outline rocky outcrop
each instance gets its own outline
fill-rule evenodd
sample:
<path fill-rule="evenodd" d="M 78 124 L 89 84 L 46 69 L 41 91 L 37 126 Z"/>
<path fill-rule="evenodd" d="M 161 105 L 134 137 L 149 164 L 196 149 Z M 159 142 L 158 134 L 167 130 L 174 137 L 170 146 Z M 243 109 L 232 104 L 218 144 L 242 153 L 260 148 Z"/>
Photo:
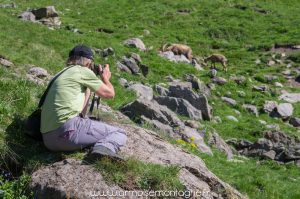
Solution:
<path fill-rule="evenodd" d="M 140 98 L 144 98 L 148 100 L 152 100 L 153 98 L 153 90 L 152 88 L 142 84 L 138 83 L 134 84 L 132 84 L 128 86 L 128 89 L 131 90 L 135 91 L 138 97 Z"/>
<path fill-rule="evenodd" d="M 128 140 L 126 145 L 122 152 L 125 157 L 132 157 L 144 162 L 165 165 L 175 165 L 180 168 L 179 175 L 180 180 L 187 190 L 195 191 L 200 190 L 205 191 L 201 198 L 247 198 L 226 183 L 221 180 L 207 169 L 204 162 L 198 157 L 187 152 L 162 140 L 157 134 L 152 131 L 129 125 L 114 124 L 124 129 L 128 135 Z M 104 180 L 101 174 L 89 165 L 85 165 L 82 161 L 70 159 L 69 159 L 47 166 L 41 168 L 32 174 L 32 181 L 29 187 L 34 191 L 37 198 L 51 199 L 53 198 L 58 199 L 71 198 L 84 199 L 89 197 L 92 191 L 96 192 L 107 191 L 124 191 L 119 186 L 108 184 Z"/>
<path fill-rule="evenodd" d="M 236 141 L 233 142 L 232 139 L 229 143 L 235 146 L 235 147 L 239 153 L 248 156 L 256 156 L 273 160 L 277 161 L 282 163 L 293 162 L 300 160 L 300 140 L 295 137 L 291 137 L 282 132 L 276 131 L 266 132 L 263 138 L 258 139 L 256 142 L 252 143 L 248 141 L 244 140 L 238 142 Z"/>

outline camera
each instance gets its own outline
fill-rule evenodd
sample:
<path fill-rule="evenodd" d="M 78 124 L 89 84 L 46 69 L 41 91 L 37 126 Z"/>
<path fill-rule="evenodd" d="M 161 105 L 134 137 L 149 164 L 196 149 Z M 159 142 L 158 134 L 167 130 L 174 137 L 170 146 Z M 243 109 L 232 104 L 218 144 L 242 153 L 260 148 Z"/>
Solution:
<path fill-rule="evenodd" d="M 97 63 L 93 64 L 93 67 L 92 65 L 91 69 L 96 75 L 101 75 L 102 71 L 101 73 L 98 68 L 99 64 L 95 64 Z M 104 69 L 104 66 L 102 66 L 102 69 Z"/>

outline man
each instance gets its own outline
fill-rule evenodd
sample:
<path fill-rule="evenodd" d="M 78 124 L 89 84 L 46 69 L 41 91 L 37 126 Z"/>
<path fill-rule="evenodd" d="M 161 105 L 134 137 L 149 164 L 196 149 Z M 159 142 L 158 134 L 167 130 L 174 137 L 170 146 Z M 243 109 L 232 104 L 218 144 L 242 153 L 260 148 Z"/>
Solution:
<path fill-rule="evenodd" d="M 103 69 L 100 64 L 98 68 L 101 80 L 97 77 L 91 69 L 93 65 L 93 53 L 91 49 L 83 45 L 79 45 L 70 50 L 69 57 L 67 64 L 70 67 L 63 71 L 53 83 L 47 95 L 44 103 L 42 107 L 41 120 L 41 130 L 45 146 L 50 150 L 55 151 L 72 151 L 93 145 L 91 154 L 98 156 L 107 156 L 116 159 L 123 159 L 117 154 L 121 147 L 125 145 L 127 137 L 124 130 L 109 125 L 99 121 L 92 120 L 84 116 L 86 112 L 90 95 L 90 90 L 94 92 L 99 96 L 103 98 L 112 98 L 115 96 L 114 87 L 110 82 L 111 74 L 108 63 Z"/>

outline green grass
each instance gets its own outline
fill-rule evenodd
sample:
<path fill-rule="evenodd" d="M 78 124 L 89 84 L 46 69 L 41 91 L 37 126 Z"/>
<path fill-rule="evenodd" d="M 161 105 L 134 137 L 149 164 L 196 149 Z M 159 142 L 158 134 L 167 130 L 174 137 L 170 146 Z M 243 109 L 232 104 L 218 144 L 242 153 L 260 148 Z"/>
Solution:
<path fill-rule="evenodd" d="M 283 44 L 288 43 L 299 44 L 300 2 L 296 0 L 255 0 L 251 1 L 233 0 L 189 0 L 183 1 L 175 0 L 155 1 L 128 0 L 76 1 L 32 0 L 26 1 L 16 0 L 17 9 L 0 9 L 0 54 L 11 60 L 16 66 L 8 69 L 0 66 L 0 145 L 1 159 L 0 166 L 18 165 L 18 173 L 29 173 L 41 165 L 54 162 L 70 155 L 49 153 L 42 145 L 24 136 L 24 120 L 34 109 L 45 87 L 35 85 L 27 80 L 25 76 L 30 64 L 43 67 L 53 75 L 64 67 L 70 49 L 78 43 L 83 43 L 94 48 L 114 47 L 116 53 L 115 57 L 110 57 L 106 60 L 96 56 L 97 63 L 110 63 L 112 73 L 112 82 L 116 88 L 116 99 L 105 101 L 116 110 L 136 98 L 134 93 L 123 88 L 118 83 L 118 78 L 123 77 L 131 81 L 139 81 L 153 85 L 165 81 L 164 77 L 170 75 L 180 79 L 187 73 L 193 73 L 204 82 L 209 83 L 208 70 L 200 72 L 185 64 L 175 64 L 157 56 L 157 50 L 165 43 L 183 43 L 192 47 L 195 57 L 203 57 L 213 53 L 223 53 L 229 60 L 229 71 L 226 75 L 221 69 L 217 74 L 228 79 L 231 74 L 246 76 L 247 81 L 241 85 L 231 82 L 223 86 L 216 86 L 209 101 L 213 106 L 214 116 L 220 116 L 223 122 L 219 124 L 204 122 L 205 127 L 214 128 L 224 138 L 239 138 L 254 141 L 263 135 L 266 128 L 258 123 L 259 118 L 271 124 L 279 124 L 281 129 L 288 134 L 299 136 L 299 131 L 283 122 L 262 114 L 257 118 L 242 108 L 242 103 L 255 104 L 260 110 L 265 100 L 277 100 L 281 90 L 264 81 L 263 75 L 276 74 L 280 83 L 286 82 L 280 72 L 285 69 L 285 65 L 277 65 L 270 67 L 266 65 L 272 54 L 266 51 L 275 43 Z M 250 159 L 240 164 L 229 162 L 216 152 L 214 157 L 203 157 L 209 168 L 224 180 L 252 198 L 299 198 L 299 192 L 296 185 L 299 181 L 300 170 L 292 166 L 278 166 L 274 163 L 262 162 L 258 166 L 255 159 Z M 50 30 L 42 25 L 18 20 L 17 15 L 28 8 L 44 7 L 48 5 L 54 5 L 62 20 L 62 29 Z M 130 51 L 140 53 L 143 63 L 150 67 L 150 72 L 147 78 L 127 74 L 117 71 L 115 62 Z M 174 169 L 144 164 L 137 161 L 132 161 L 125 165 L 118 165 L 119 173 L 125 181 L 130 170 L 135 175 L 147 175 L 155 170 L 175 175 Z M 141 37 L 147 47 L 153 46 L 153 50 L 145 52 L 123 46 L 122 41 L 132 37 Z M 241 116 L 236 115 L 231 107 L 220 100 L 229 90 L 232 98 L 239 103 L 234 108 L 241 112 Z M 270 87 L 270 91 L 265 93 L 253 91 L 251 86 L 265 84 Z M 299 52 L 289 56 L 295 63 L 292 67 L 299 67 Z M 80 29 L 84 34 L 77 34 L 65 29 L 68 25 Z M 226 115 L 234 115 L 239 119 L 238 123 L 226 120 Z M 300 103 L 294 105 L 294 116 L 300 116 Z M 99 28 L 114 30 L 112 34 L 94 31 Z M 183 8 L 191 10 L 190 14 L 180 14 L 176 11 Z M 139 173 L 137 168 L 151 168 L 148 174 Z M 284 87 L 286 91 L 300 92 L 299 88 Z M 237 91 L 245 91 L 246 97 L 239 97 Z M 257 13 L 256 8 L 266 10 L 267 14 Z M 77 158 L 82 158 L 82 152 L 71 154 Z M 253 62 L 259 57 L 263 62 L 257 65 Z M 150 30 L 150 35 L 142 35 L 145 29 Z M 238 9 L 238 5 L 247 6 L 246 10 Z M 10 3 L 10 0 L 1 0 L 0 4 Z M 106 166 L 114 166 L 113 164 L 104 162 Z M 109 172 L 109 168 L 102 168 L 104 172 Z M 138 180 L 136 186 L 143 187 Z M 165 181 L 155 176 L 161 182 Z"/>

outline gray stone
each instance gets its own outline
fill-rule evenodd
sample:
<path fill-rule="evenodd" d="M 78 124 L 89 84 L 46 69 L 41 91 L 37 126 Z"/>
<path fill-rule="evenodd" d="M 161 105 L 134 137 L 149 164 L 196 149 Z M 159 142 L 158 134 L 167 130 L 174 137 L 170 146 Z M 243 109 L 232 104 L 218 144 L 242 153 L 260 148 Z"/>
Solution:
<path fill-rule="evenodd" d="M 277 87 L 282 88 L 284 87 L 283 84 L 279 83 L 281 82 L 276 82 L 273 84 Z"/>
<path fill-rule="evenodd" d="M 2 65 L 6 67 L 13 67 L 14 65 L 14 64 L 0 55 L 0 65 Z"/>
<path fill-rule="evenodd" d="M 267 122 L 263 120 L 258 120 L 260 124 L 265 125 L 267 124 Z"/>
<path fill-rule="evenodd" d="M 119 82 L 122 87 L 128 87 L 128 81 L 124 78 L 119 78 Z"/>
<path fill-rule="evenodd" d="M 210 96 L 211 92 L 210 94 L 210 89 L 206 86 L 204 82 L 203 82 L 194 75 L 190 74 L 186 74 L 184 77 L 186 81 L 191 82 L 192 86 L 192 88 L 200 92 L 201 93 L 205 94 L 206 96 Z"/>
<path fill-rule="evenodd" d="M 293 112 L 293 108 L 292 104 L 288 103 L 282 103 L 278 105 L 277 108 L 277 112 L 280 116 L 280 117 L 284 118 L 284 119 L 292 116 Z"/>
<path fill-rule="evenodd" d="M 276 153 L 274 150 L 269 150 L 271 151 L 268 151 L 262 154 L 263 157 L 273 160 L 275 159 Z"/>
<path fill-rule="evenodd" d="M 14 3 L 10 3 L 8 4 L 2 4 L 1 3 L 0 8 L 17 8 L 16 4 Z"/>
<path fill-rule="evenodd" d="M 34 14 L 31 12 L 28 11 L 24 12 L 17 16 L 22 20 L 27 21 L 36 22 L 36 18 Z"/>
<path fill-rule="evenodd" d="M 160 122 L 164 124 L 169 125 L 173 127 L 180 127 L 184 126 L 184 125 L 174 112 L 173 112 L 165 106 L 163 106 L 159 105 L 156 101 L 150 101 L 145 99 L 141 99 L 139 98 L 133 102 L 130 103 L 121 108 L 121 110 L 124 114 L 133 119 L 138 119 L 142 115 L 150 119 L 158 120 Z"/>
<path fill-rule="evenodd" d="M 290 103 L 295 103 L 300 102 L 300 93 L 286 93 L 282 94 L 279 98 L 279 100 L 283 100 Z"/>
<path fill-rule="evenodd" d="M 131 53 L 130 56 L 132 58 L 138 63 L 141 63 L 142 61 L 140 55 L 136 53 Z"/>
<path fill-rule="evenodd" d="M 190 61 L 186 58 L 187 57 L 181 54 L 182 55 L 176 55 L 171 51 L 166 51 L 164 52 L 159 52 L 159 56 L 160 56 L 169 60 L 177 63 L 180 62 L 186 63 L 190 63 Z"/>
<path fill-rule="evenodd" d="M 271 82 L 278 79 L 278 76 L 272 75 L 264 75 L 264 77 L 267 82 Z"/>
<path fill-rule="evenodd" d="M 234 76 L 230 76 L 229 80 L 236 82 L 237 84 L 241 84 L 245 82 L 246 80 L 247 79 L 243 76 L 238 76 L 232 75 Z"/>
<path fill-rule="evenodd" d="M 201 126 L 198 121 L 190 120 L 188 120 L 184 122 L 185 125 L 192 128 L 197 129 L 199 129 Z"/>
<path fill-rule="evenodd" d="M 279 131 L 280 130 L 280 126 L 277 124 L 269 124 L 265 126 L 267 127 L 266 128 L 271 130 L 275 130 Z"/>
<path fill-rule="evenodd" d="M 218 116 L 214 116 L 216 117 L 213 117 L 213 122 L 216 123 L 222 123 L 222 119 Z"/>
<path fill-rule="evenodd" d="M 46 6 L 48 7 L 36 9 L 31 11 L 35 16 L 37 20 L 39 20 L 43 18 L 51 18 L 58 17 L 58 13 L 56 11 L 54 6 Z"/>
<path fill-rule="evenodd" d="M 214 77 L 213 79 L 212 77 L 212 82 L 218 84 L 219 85 L 223 85 L 227 83 L 227 80 L 225 78 L 221 77 Z"/>
<path fill-rule="evenodd" d="M 154 98 L 159 104 L 167 106 L 168 108 L 177 113 L 181 115 L 183 115 L 195 120 L 202 120 L 202 116 L 201 111 L 197 109 L 193 106 L 186 100 L 182 98 L 171 97 L 165 96 L 159 96 L 161 97 L 156 97 Z"/>
<path fill-rule="evenodd" d="M 270 89 L 265 85 L 262 85 L 258 86 L 253 86 L 253 90 L 257 91 L 264 92 L 268 91 Z"/>
<path fill-rule="evenodd" d="M 256 106 L 254 105 L 248 104 L 244 104 L 242 107 L 251 113 L 253 113 L 257 118 L 259 114 Z"/>
<path fill-rule="evenodd" d="M 211 120 L 212 116 L 211 111 L 212 113 L 212 108 L 209 106 L 208 101 L 205 95 L 201 94 L 198 94 L 191 90 L 190 85 L 192 84 L 187 84 L 177 83 L 179 84 L 174 84 L 169 87 L 169 92 L 168 96 L 172 97 L 181 98 L 182 98 L 188 101 L 191 105 L 195 107 L 196 109 L 201 110 L 202 114 L 202 118 L 205 120 Z"/>
<path fill-rule="evenodd" d="M 109 48 L 101 49 L 96 49 L 95 52 L 100 55 L 100 56 L 104 58 L 109 56 L 114 55 L 114 49 L 111 47 L 107 47 Z"/>
<path fill-rule="evenodd" d="M 61 21 L 59 17 L 53 17 L 49 18 L 44 18 L 39 20 L 39 22 L 40 22 L 45 25 L 49 27 L 55 28 L 59 28 L 62 22 Z"/>
<path fill-rule="evenodd" d="M 272 66 L 276 64 L 276 62 L 272 60 L 269 60 L 267 65 L 270 66 Z"/>
<path fill-rule="evenodd" d="M 46 72 L 48 71 L 40 67 L 33 67 L 29 69 L 28 74 L 33 75 L 40 78 L 45 78 L 50 76 L 48 72 Z"/>
<path fill-rule="evenodd" d="M 215 69 L 210 69 L 209 74 L 210 77 L 213 78 L 217 76 L 217 70 Z"/>
<path fill-rule="evenodd" d="M 143 64 L 140 64 L 139 66 L 141 70 L 144 77 L 147 77 L 148 73 L 149 75 L 149 70 L 150 70 L 148 66 Z"/>
<path fill-rule="evenodd" d="M 141 117 L 142 123 L 150 124 L 151 125 L 155 128 L 161 131 L 163 131 L 167 133 L 172 137 L 175 138 L 173 137 L 178 137 L 178 135 L 175 135 L 175 134 L 172 127 L 168 125 L 162 123 L 157 120 L 146 118 L 148 117 L 142 116 Z"/>
<path fill-rule="evenodd" d="M 208 147 L 205 143 L 203 138 L 196 129 L 195 129 L 185 126 L 183 130 L 180 132 L 182 135 L 182 139 L 187 142 L 195 144 L 200 151 L 209 155 L 213 155 L 212 151 L 211 151 L 210 147 Z"/>
<path fill-rule="evenodd" d="M 236 122 L 238 122 L 238 119 L 235 117 L 231 115 L 225 117 L 228 118 L 226 119 Z"/>
<path fill-rule="evenodd" d="M 202 65 L 198 63 L 196 59 L 193 58 L 191 62 L 191 63 L 194 67 L 195 69 L 199 71 L 203 71 L 204 70 L 202 66 L 200 66 Z"/>
<path fill-rule="evenodd" d="M 263 108 L 264 112 L 269 113 L 271 113 L 278 105 L 279 104 L 275 101 L 265 101 Z"/>
<path fill-rule="evenodd" d="M 120 62 L 125 65 L 130 69 L 133 74 L 135 74 L 139 72 L 139 67 L 135 60 L 132 58 L 123 57 L 122 61 Z"/>
<path fill-rule="evenodd" d="M 133 84 L 128 86 L 129 91 L 130 90 L 134 90 L 139 98 L 143 98 L 148 100 L 152 100 L 153 98 L 153 92 L 152 88 L 139 83 L 135 84 Z"/>
<path fill-rule="evenodd" d="M 126 39 L 128 40 L 124 41 L 124 45 L 131 47 L 138 48 L 140 50 L 145 51 L 146 49 L 145 45 L 141 39 L 137 38 L 132 38 L 130 39 Z"/>
<path fill-rule="evenodd" d="M 232 106 L 236 106 L 237 104 L 237 103 L 234 99 L 226 97 L 221 97 L 222 101 L 223 101 Z"/>
<path fill-rule="evenodd" d="M 292 117 L 289 121 L 289 123 L 295 127 L 300 127 L 300 118 L 294 117 Z"/>
<path fill-rule="evenodd" d="M 155 91 L 158 92 L 159 95 L 162 96 L 167 96 L 169 92 L 168 89 L 158 84 L 156 84 L 155 87 Z"/>
<path fill-rule="evenodd" d="M 121 71 L 128 72 L 126 73 L 132 74 L 132 71 L 125 65 L 120 62 L 117 62 L 116 64 L 118 69 Z"/>
<path fill-rule="evenodd" d="M 218 133 L 214 132 L 210 137 L 209 140 L 209 144 L 213 145 L 219 150 L 222 152 L 223 152 L 227 155 L 227 159 L 232 159 L 233 157 L 233 152 L 230 146 L 220 137 Z"/>

